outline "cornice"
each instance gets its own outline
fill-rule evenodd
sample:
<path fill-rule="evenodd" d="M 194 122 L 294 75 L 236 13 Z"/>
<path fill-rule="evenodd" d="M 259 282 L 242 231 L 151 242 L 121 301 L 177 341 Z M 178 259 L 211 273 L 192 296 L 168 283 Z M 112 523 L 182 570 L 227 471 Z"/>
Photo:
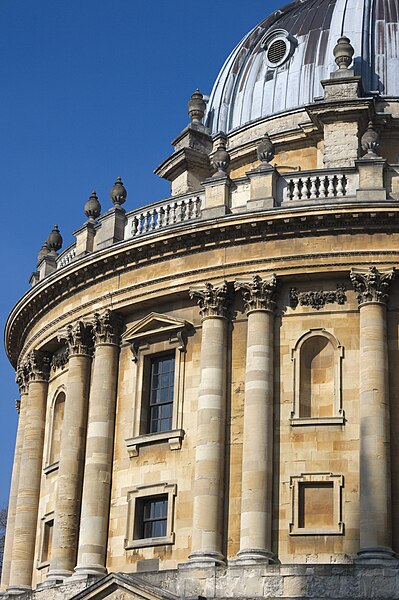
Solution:
<path fill-rule="evenodd" d="M 133 238 L 85 256 L 55 272 L 26 293 L 13 309 L 7 321 L 5 331 L 5 346 L 11 363 L 15 366 L 30 329 L 51 307 L 90 285 L 96 284 L 120 272 L 137 268 L 149 264 L 229 245 L 240 245 L 271 240 L 324 235 L 367 233 L 399 233 L 399 207 L 397 203 L 382 202 L 365 206 L 355 203 L 334 205 L 289 209 L 278 208 L 267 211 L 227 215 L 221 219 L 211 219 L 164 230 L 137 238 Z"/>

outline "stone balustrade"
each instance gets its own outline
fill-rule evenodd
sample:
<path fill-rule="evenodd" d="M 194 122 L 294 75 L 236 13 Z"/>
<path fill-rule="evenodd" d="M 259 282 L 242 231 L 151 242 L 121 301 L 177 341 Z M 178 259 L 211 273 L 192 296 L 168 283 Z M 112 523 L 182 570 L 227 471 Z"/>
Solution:
<path fill-rule="evenodd" d="M 290 201 L 312 201 L 335 200 L 344 199 L 348 197 L 353 197 L 356 195 L 357 181 L 357 175 L 354 171 L 334 172 L 319 171 L 311 174 L 304 172 L 290 178 L 285 179 L 286 182 L 283 194 L 283 202 Z"/>
<path fill-rule="evenodd" d="M 130 233 L 129 237 L 135 237 L 158 230 L 162 228 L 175 225 L 200 218 L 201 214 L 202 194 L 183 198 L 175 201 L 149 207 L 139 212 L 135 212 L 130 219 Z"/>
<path fill-rule="evenodd" d="M 57 269 L 59 269 L 66 266 L 72 262 L 75 259 L 76 255 L 76 244 L 74 243 L 67 247 L 57 258 L 56 265 L 57 265 Z"/>

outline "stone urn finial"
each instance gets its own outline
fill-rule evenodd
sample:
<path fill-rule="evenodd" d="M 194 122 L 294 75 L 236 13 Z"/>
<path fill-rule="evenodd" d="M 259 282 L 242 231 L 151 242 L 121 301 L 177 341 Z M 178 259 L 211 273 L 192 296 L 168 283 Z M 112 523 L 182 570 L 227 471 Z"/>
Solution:
<path fill-rule="evenodd" d="M 111 200 L 115 207 L 120 206 L 126 201 L 127 196 L 127 192 L 120 177 L 119 176 L 116 180 L 114 185 L 110 193 Z"/>
<path fill-rule="evenodd" d="M 84 212 L 87 218 L 89 223 L 95 224 L 96 220 L 99 216 L 101 212 L 101 205 L 98 199 L 98 196 L 94 190 L 91 194 L 84 207 Z"/>
<path fill-rule="evenodd" d="M 257 156 L 260 161 L 265 164 L 270 163 L 273 159 L 275 155 L 275 148 L 268 134 L 266 132 L 265 134 L 257 146 Z"/>
<path fill-rule="evenodd" d="M 61 235 L 59 231 L 58 225 L 54 225 L 53 229 L 49 235 L 46 241 L 46 243 L 49 249 L 52 254 L 56 254 L 58 250 L 60 250 L 62 246 L 63 240 Z"/>
<path fill-rule="evenodd" d="M 200 123 L 204 116 L 206 107 L 206 103 L 203 98 L 203 95 L 198 88 L 192 95 L 188 103 L 188 112 L 189 116 L 193 123 Z"/>
<path fill-rule="evenodd" d="M 230 164 L 230 156 L 226 149 L 226 138 L 224 134 L 218 134 L 217 141 L 217 147 L 216 151 L 211 159 L 211 163 L 213 167 L 217 169 L 217 171 L 214 176 L 222 175 L 226 175 L 228 168 Z"/>
<path fill-rule="evenodd" d="M 379 136 L 378 132 L 374 129 L 374 125 L 371 121 L 368 123 L 368 127 L 366 131 L 363 135 L 361 139 L 361 146 L 364 152 L 367 152 L 366 157 L 376 157 L 377 155 L 376 150 L 380 147 L 379 140 Z"/>
<path fill-rule="evenodd" d="M 350 42 L 349 38 L 345 36 L 341 36 L 338 40 L 333 52 L 335 59 L 335 61 L 339 68 L 339 70 L 347 70 L 351 64 L 355 50 L 354 49 Z"/>

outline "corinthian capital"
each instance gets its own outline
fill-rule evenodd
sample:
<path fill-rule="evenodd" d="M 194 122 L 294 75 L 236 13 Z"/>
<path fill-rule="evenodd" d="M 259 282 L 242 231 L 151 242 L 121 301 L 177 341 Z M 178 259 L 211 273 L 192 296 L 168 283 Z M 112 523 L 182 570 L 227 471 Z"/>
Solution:
<path fill-rule="evenodd" d="M 95 344 L 108 344 L 119 345 L 123 326 L 123 319 L 119 314 L 107 309 L 103 314 L 96 313 L 94 314 L 93 327 L 93 335 Z"/>
<path fill-rule="evenodd" d="M 254 275 L 251 281 L 243 281 L 237 280 L 235 283 L 235 290 L 241 290 L 247 313 L 252 310 L 263 310 L 274 311 L 276 307 L 277 295 L 277 277 L 273 274 L 270 278 L 264 280 L 258 275 Z"/>
<path fill-rule="evenodd" d="M 390 287 L 395 275 L 395 269 L 380 271 L 379 272 L 375 266 L 369 268 L 366 272 L 356 269 L 352 269 L 350 276 L 351 281 L 357 296 L 359 304 L 370 302 L 377 302 L 386 303 L 388 300 Z"/>
<path fill-rule="evenodd" d="M 215 286 L 208 282 L 201 288 L 193 288 L 189 291 L 191 299 L 196 299 L 199 306 L 201 315 L 203 318 L 211 316 L 225 317 L 226 319 L 229 315 L 229 309 L 232 303 L 233 298 L 232 287 L 229 283 L 225 281 L 220 286 Z"/>
<path fill-rule="evenodd" d="M 67 326 L 66 328 L 58 333 L 58 341 L 65 341 L 68 347 L 69 357 L 76 355 L 90 355 L 93 341 L 92 325 L 79 320 L 72 324 Z"/>
<path fill-rule="evenodd" d="M 29 377 L 29 364 L 27 360 L 22 360 L 17 368 L 16 375 L 16 382 L 19 388 L 20 395 L 26 394 L 28 393 Z"/>
<path fill-rule="evenodd" d="M 27 357 L 27 367 L 28 371 L 29 381 L 48 381 L 50 371 L 51 355 L 49 352 L 42 351 L 36 350 L 32 350 Z"/>

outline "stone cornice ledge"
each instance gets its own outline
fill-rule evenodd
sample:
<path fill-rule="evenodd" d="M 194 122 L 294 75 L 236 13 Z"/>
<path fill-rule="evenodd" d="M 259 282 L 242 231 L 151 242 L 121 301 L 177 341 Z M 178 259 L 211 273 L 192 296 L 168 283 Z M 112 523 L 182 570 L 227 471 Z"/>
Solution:
<path fill-rule="evenodd" d="M 89 284 L 98 282 L 121 271 L 146 265 L 153 261 L 165 260 L 229 244 L 237 245 L 283 238 L 343 233 L 385 232 L 399 232 L 399 203 L 390 201 L 365 204 L 358 203 L 318 205 L 312 207 L 276 208 L 271 210 L 231 214 L 220 218 L 199 221 L 164 230 L 119 242 L 102 250 L 85 255 L 51 274 L 26 293 L 14 307 L 6 323 L 5 332 L 5 346 L 9 359 L 15 367 L 29 327 L 41 317 L 41 312 Z"/>

